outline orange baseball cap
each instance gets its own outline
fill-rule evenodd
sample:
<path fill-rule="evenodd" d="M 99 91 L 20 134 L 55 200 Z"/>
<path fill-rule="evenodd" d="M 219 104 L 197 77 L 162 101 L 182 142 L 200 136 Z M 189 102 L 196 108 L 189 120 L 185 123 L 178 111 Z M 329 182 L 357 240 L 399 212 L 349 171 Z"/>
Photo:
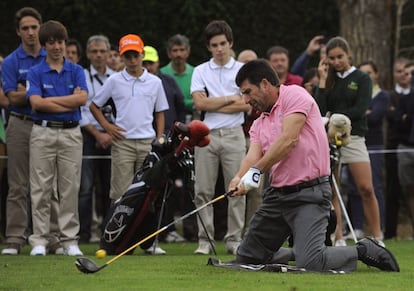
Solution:
<path fill-rule="evenodd" d="M 141 53 L 144 51 L 144 44 L 142 40 L 138 35 L 133 34 L 129 34 L 122 37 L 119 42 L 119 51 L 120 55 L 122 55 L 127 51 L 131 50 L 136 52 Z"/>

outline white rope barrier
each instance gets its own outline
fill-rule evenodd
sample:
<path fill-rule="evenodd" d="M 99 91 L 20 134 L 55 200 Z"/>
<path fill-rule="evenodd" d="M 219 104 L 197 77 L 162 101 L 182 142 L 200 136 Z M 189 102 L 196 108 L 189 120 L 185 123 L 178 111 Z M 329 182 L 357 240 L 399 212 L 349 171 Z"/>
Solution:
<path fill-rule="evenodd" d="M 368 150 L 368 153 L 371 154 L 382 154 L 397 153 L 410 152 L 414 153 L 414 147 L 411 149 L 396 149 L 390 150 L 386 149 L 380 150 Z M 90 155 L 83 156 L 83 159 L 111 159 L 111 156 L 109 155 L 101 156 L 91 155 Z M 9 157 L 6 155 L 0 155 L 0 159 L 6 159 Z"/>

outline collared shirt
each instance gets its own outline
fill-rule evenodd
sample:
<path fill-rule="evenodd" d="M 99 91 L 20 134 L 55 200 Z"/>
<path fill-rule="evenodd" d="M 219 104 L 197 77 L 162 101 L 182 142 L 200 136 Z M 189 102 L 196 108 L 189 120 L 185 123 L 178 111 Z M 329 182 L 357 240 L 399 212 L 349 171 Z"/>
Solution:
<path fill-rule="evenodd" d="M 12 91 L 17 91 L 17 85 L 20 83 L 26 87 L 27 73 L 31 67 L 38 64 L 43 61 L 46 57 L 46 51 L 42 48 L 39 53 L 36 57 L 31 56 L 24 51 L 22 45 L 19 45 L 19 47 L 5 58 L 2 64 L 2 74 L 3 90 L 6 95 Z M 9 110 L 19 113 L 27 115 L 31 115 L 31 110 L 30 106 L 14 106 L 10 104 L 9 106 Z"/>
<path fill-rule="evenodd" d="M 411 89 L 410 87 L 406 88 L 401 87 L 400 85 L 396 84 L 395 87 L 395 92 L 399 93 L 397 94 L 408 95 L 410 93 Z"/>
<path fill-rule="evenodd" d="M 87 92 L 88 92 L 84 73 L 82 67 L 69 61 L 65 58 L 62 70 L 58 72 L 50 67 L 46 60 L 35 66 L 30 69 L 27 75 L 27 92 L 26 97 L 29 102 L 32 95 L 39 95 L 44 98 L 62 96 L 72 95 L 75 88 L 79 87 Z M 35 120 L 64 121 L 79 121 L 81 117 L 80 107 L 74 111 L 61 113 L 39 112 L 33 112 L 31 117 Z"/>
<path fill-rule="evenodd" d="M 192 74 L 193 74 L 194 68 L 191 64 L 186 64 L 184 72 L 180 74 L 176 73 L 172 67 L 171 61 L 170 63 L 160 69 L 160 71 L 164 74 L 172 76 L 177 82 L 178 85 L 184 97 L 184 101 L 186 109 L 186 111 L 190 113 L 193 112 L 193 102 L 190 91 Z"/>
<path fill-rule="evenodd" d="M 152 125 L 154 112 L 161 112 L 168 109 L 168 102 L 160 78 L 149 73 L 145 68 L 143 74 L 139 77 L 135 77 L 129 74 L 125 68 L 123 71 L 115 73 L 108 78 L 100 90 L 96 94 L 93 101 L 96 106 L 101 107 L 112 97 L 117 111 L 115 123 L 118 126 L 126 130 L 124 134 L 127 139 L 145 139 L 155 137 L 155 131 Z"/>
<path fill-rule="evenodd" d="M 269 113 L 262 113 L 260 117 L 255 120 L 250 131 L 250 139 L 251 143 L 260 144 L 264 154 L 282 133 L 282 129 L 283 119 L 290 114 L 297 113 L 303 113 L 306 117 L 306 121 L 300 133 L 298 143 L 292 150 L 287 157 L 273 165 L 270 171 L 271 183 L 272 187 L 280 187 L 292 185 L 311 180 L 318 177 L 330 175 L 330 166 L 329 147 L 326 133 L 318 106 L 311 95 L 302 87 L 295 85 L 286 86 L 281 84 L 278 99 Z"/>
<path fill-rule="evenodd" d="M 105 82 L 111 74 L 116 73 L 108 67 L 106 67 L 106 72 L 101 76 L 91 64 L 90 69 L 84 69 L 85 76 L 89 94 L 87 100 L 86 105 L 81 107 L 82 118 L 80 122 L 80 126 L 82 127 L 90 124 L 99 129 L 99 130 L 103 130 L 102 126 L 96 120 L 90 111 L 90 105 L 98 90 L 102 87 Z"/>
<path fill-rule="evenodd" d="M 207 91 L 208 98 L 214 98 L 233 95 L 240 95 L 240 90 L 235 81 L 236 76 L 243 63 L 234 60 L 232 57 L 229 62 L 223 66 L 217 65 L 213 60 L 213 59 L 198 66 L 194 70 L 191 85 L 191 92 L 202 91 Z M 244 113 L 242 112 L 230 113 L 206 112 L 204 121 L 210 129 L 225 128 L 230 128 L 240 126 L 244 123 Z"/>
<path fill-rule="evenodd" d="M 342 79 L 344 79 L 348 76 L 353 72 L 357 69 L 356 68 L 355 66 L 351 66 L 350 69 L 349 69 L 346 71 L 342 73 L 338 72 L 336 72 L 337 76 Z"/>

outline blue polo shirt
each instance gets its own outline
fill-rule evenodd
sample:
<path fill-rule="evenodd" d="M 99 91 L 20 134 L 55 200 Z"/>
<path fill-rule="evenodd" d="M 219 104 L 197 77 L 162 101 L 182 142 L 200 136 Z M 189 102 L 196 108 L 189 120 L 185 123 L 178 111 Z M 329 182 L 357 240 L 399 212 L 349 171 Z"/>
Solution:
<path fill-rule="evenodd" d="M 22 83 L 25 87 L 27 78 L 26 78 L 28 70 L 33 66 L 38 64 L 43 61 L 46 57 L 46 51 L 42 48 L 37 56 L 33 58 L 30 54 L 29 56 L 23 49 L 21 44 L 20 46 L 5 58 L 2 64 L 2 75 L 3 89 L 6 95 L 11 91 L 17 91 L 17 87 L 18 83 Z M 31 110 L 30 106 L 19 106 L 17 107 L 10 104 L 8 109 L 15 112 L 27 115 L 31 115 Z"/>
<path fill-rule="evenodd" d="M 65 58 L 64 64 L 60 73 L 50 67 L 49 65 L 45 60 L 39 64 L 30 69 L 27 75 L 27 93 L 26 98 L 30 103 L 30 96 L 35 95 L 39 95 L 44 98 L 60 96 L 65 96 L 73 94 L 74 88 L 79 87 L 88 92 L 84 71 L 82 67 L 69 61 Z M 41 112 L 32 112 L 32 118 L 35 120 L 64 121 L 79 121 L 81 117 L 80 107 L 74 111 L 61 113 Z"/>

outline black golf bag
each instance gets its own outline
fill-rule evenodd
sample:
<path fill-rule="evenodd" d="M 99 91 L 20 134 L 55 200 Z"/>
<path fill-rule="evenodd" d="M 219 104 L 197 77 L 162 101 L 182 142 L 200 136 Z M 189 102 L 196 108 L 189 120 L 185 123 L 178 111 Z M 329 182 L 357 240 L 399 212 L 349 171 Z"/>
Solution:
<path fill-rule="evenodd" d="M 178 122 L 173 125 L 168 134 L 155 139 L 152 144 L 152 148 L 141 167 L 134 176 L 132 183 L 126 192 L 111 206 L 105 219 L 103 233 L 100 243 L 100 248 L 106 250 L 107 254 L 114 255 L 122 252 L 157 230 L 160 212 L 159 201 L 162 197 L 161 193 L 167 196 L 177 180 L 181 180 L 184 188 L 191 184 L 194 178 L 193 151 L 193 146 L 206 146 L 209 142 L 208 137 L 209 129 L 202 121 L 193 121 L 188 125 Z M 154 238 L 144 242 L 140 247 L 145 250 L 152 245 Z M 133 254 L 133 250 L 128 253 Z"/>

